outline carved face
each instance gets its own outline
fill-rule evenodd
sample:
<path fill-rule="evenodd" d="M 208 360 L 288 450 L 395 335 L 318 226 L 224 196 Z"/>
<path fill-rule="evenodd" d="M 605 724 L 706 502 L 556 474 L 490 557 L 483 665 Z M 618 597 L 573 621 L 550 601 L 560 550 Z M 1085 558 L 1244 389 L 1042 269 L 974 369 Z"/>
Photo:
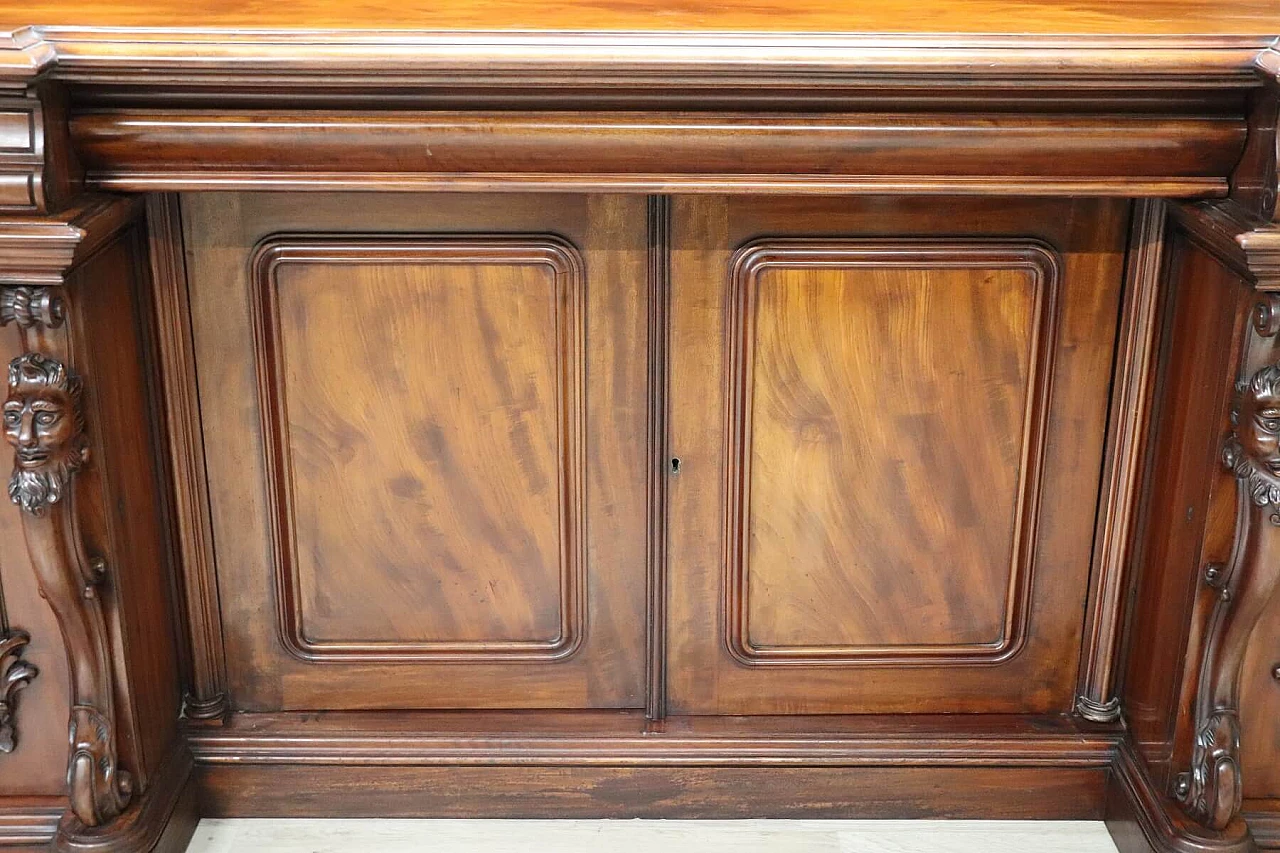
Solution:
<path fill-rule="evenodd" d="M 70 396 L 63 390 L 44 388 L 27 397 L 11 398 L 6 401 L 3 411 L 6 440 L 16 449 L 16 465 L 28 470 L 38 469 L 46 464 L 49 459 L 71 447 L 75 432 Z"/>
<path fill-rule="evenodd" d="M 3 407 L 4 438 L 15 450 L 14 472 L 8 488 L 11 499 L 29 512 L 40 514 L 44 508 L 59 501 L 68 479 L 83 463 L 85 454 L 83 427 L 79 411 L 80 385 L 60 362 L 32 353 L 11 361 L 8 374 L 8 396 Z"/>
<path fill-rule="evenodd" d="M 1265 367 L 1254 375 L 1239 397 L 1236 414 L 1237 436 L 1244 453 L 1257 466 L 1273 475 L 1280 476 L 1280 366 Z"/>

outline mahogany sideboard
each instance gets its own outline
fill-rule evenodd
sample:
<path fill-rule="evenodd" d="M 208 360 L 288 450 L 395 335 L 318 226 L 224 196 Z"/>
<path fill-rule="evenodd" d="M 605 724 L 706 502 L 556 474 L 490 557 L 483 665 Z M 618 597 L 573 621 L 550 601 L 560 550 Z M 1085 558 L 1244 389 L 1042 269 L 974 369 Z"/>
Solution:
<path fill-rule="evenodd" d="M 103 1 L 9 0 L 0 11 L 0 356 L 7 367 L 0 517 L 0 846 L 93 853 L 182 850 L 200 816 L 601 817 L 924 817 L 1106 819 L 1122 852 L 1232 853 L 1280 847 L 1280 228 L 1276 218 L 1280 8 L 1278 0 L 758 0 L 735 10 L 707 0 Z"/>

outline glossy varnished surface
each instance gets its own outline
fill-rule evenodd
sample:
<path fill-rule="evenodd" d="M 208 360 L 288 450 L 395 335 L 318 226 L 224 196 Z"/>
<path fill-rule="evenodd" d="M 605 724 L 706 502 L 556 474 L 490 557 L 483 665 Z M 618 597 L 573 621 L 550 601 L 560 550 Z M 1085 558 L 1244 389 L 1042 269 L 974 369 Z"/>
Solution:
<path fill-rule="evenodd" d="M 1275 4 L 1262 0 L 1222 4 L 1206 0 L 1149 0 L 1119 5 L 1098 0 L 1083 3 L 968 0 L 953 3 L 946 0 L 842 3 L 838 0 L 811 0 L 795 4 L 771 0 L 737 8 L 703 0 L 644 0 L 634 3 L 573 0 L 528 4 L 513 0 L 475 5 L 467 0 L 342 3 L 318 0 L 280 5 L 259 0 L 139 3 L 98 3 L 38 0 L 7 8 L 0 17 L 0 24 L 12 27 L 27 25 L 169 27 L 400 29 L 676 30 L 709 31 L 754 30 L 793 32 L 990 33 L 1257 34 L 1275 31 Z"/>
<path fill-rule="evenodd" d="M 276 566 L 284 639 L 293 653 L 306 659 L 563 658 L 582 641 L 581 401 L 584 270 L 578 252 L 555 237 L 337 238 L 279 237 L 260 247 L 254 270 L 255 317 L 261 336 L 260 385 L 273 452 L 271 476 L 276 487 Z"/>
<path fill-rule="evenodd" d="M 801 238 L 793 241 L 763 240 L 739 250 L 732 279 L 733 423 L 740 429 L 729 452 L 737 527 L 730 569 L 731 650 L 748 660 L 799 663 L 843 659 L 998 658 L 1013 652 L 1022 641 L 1030 536 L 1036 515 L 1025 506 L 1035 500 L 1045 383 L 1054 327 L 1059 262 L 1053 253 L 1027 243 L 816 241 Z"/>
<path fill-rule="evenodd" d="M 183 197 L 200 390 L 204 428 L 229 680 L 235 709 L 640 707 L 644 704 L 646 355 L 644 197 L 398 196 L 386 199 L 319 196 L 205 194 Z"/>
<path fill-rule="evenodd" d="M 1127 204 L 883 199 L 860 201 L 677 198 L 673 208 L 671 451 L 685 462 L 670 486 L 670 700 L 673 713 L 812 713 L 934 711 L 1066 711 L 1073 700 L 1117 303 Z M 763 234 L 797 240 L 797 270 L 775 271 L 752 314 L 730 297 L 734 250 Z M 1051 311 L 1052 286 L 1034 284 L 1059 262 L 1008 266 L 1037 237 L 1061 258 L 1059 297 Z M 759 618 L 764 640 L 797 645 L 774 656 L 732 652 L 732 639 Z M 823 257 L 817 235 L 857 235 L 870 259 Z M 744 447 L 752 466 L 748 517 L 737 508 Z M 735 328 L 745 319 L 757 336 L 750 361 Z M 1037 412 L 1047 418 L 1043 455 L 1036 450 Z M 1052 392 L 1044 409 L 1031 402 L 1052 376 Z M 741 574 L 737 542 L 757 549 Z M 759 394 L 750 408 L 732 394 L 748 386 Z M 1018 643 L 1010 614 L 1027 619 L 1025 639 Z M 1035 350 L 1037 318 L 1051 347 Z M 1021 582 L 1034 590 L 1024 605 L 1013 593 Z M 891 257 L 906 269 L 877 270 Z"/>

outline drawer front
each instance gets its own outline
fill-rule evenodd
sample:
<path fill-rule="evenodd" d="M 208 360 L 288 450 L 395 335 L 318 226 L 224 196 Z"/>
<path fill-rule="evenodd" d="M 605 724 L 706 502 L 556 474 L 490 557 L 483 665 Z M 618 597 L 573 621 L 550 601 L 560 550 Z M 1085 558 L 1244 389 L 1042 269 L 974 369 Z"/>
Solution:
<path fill-rule="evenodd" d="M 677 199 L 673 213 L 671 449 L 682 465 L 671 481 L 669 674 L 671 712 L 725 714 L 1068 711 L 1072 704 L 1088 575 L 1128 206 L 1113 202 Z"/>

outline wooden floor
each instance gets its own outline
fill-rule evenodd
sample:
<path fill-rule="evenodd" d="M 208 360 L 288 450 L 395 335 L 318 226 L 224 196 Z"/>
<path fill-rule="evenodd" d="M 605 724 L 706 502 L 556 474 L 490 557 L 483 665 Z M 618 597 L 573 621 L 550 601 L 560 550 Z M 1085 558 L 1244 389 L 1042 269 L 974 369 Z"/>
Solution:
<path fill-rule="evenodd" d="M 187 853 L 367 853 L 416 853 L 429 847 L 435 853 L 720 853 L 1022 853 L 1117 853 L 1102 822 L 978 821 L 819 821 L 765 820 L 713 821 L 640 821 L 346 820 L 203 820 Z"/>

